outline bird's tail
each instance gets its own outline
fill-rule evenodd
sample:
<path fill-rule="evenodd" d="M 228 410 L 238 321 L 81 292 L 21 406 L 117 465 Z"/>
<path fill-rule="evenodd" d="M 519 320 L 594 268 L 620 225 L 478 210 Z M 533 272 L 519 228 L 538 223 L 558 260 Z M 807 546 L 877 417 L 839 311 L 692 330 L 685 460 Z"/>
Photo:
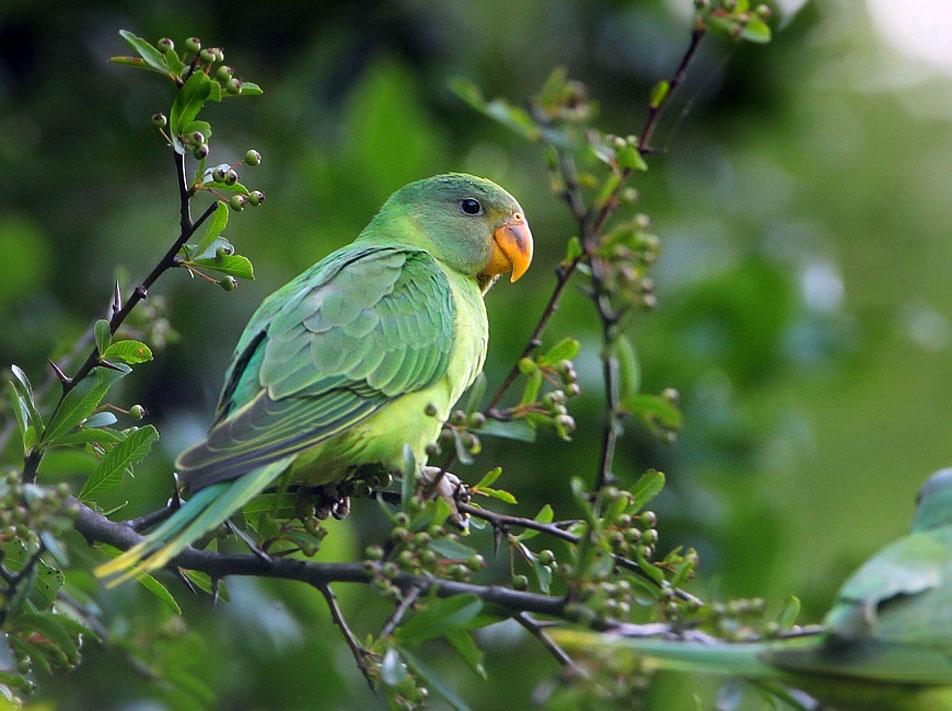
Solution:
<path fill-rule="evenodd" d="M 216 483 L 198 491 L 167 519 L 141 541 L 121 555 L 95 569 L 96 577 L 110 577 L 109 585 L 113 586 L 163 567 L 192 543 L 206 533 L 218 527 L 270 484 L 287 466 L 289 460 L 285 459 L 264 466 L 250 472 L 233 481 Z"/>
<path fill-rule="evenodd" d="M 553 630 L 552 634 L 559 643 L 569 648 L 607 648 L 627 650 L 641 658 L 648 668 L 690 672 L 711 673 L 745 677 L 751 679 L 778 676 L 778 668 L 764 659 L 781 646 L 804 651 L 820 644 L 820 639 L 814 636 L 779 641 L 748 643 L 708 642 L 663 639 L 659 638 L 613 636 L 573 630 Z"/>

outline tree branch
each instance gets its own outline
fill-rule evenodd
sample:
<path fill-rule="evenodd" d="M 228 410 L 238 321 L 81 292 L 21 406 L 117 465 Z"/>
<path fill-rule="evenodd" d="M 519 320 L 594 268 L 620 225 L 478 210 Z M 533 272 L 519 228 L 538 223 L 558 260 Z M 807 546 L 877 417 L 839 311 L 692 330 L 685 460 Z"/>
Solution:
<path fill-rule="evenodd" d="M 366 665 L 366 650 L 359 644 L 342 613 L 336 596 L 328 585 L 319 585 L 318 588 L 324 596 L 329 608 L 333 621 L 340 630 L 355 659 L 357 665 L 372 691 L 374 690 L 373 680 Z"/>
<path fill-rule="evenodd" d="M 554 641 L 540 624 L 526 612 L 520 612 L 512 616 L 516 621 L 540 641 L 543 645 L 561 665 L 575 675 L 583 678 L 588 676 L 587 672 L 577 665 L 571 657 Z"/>

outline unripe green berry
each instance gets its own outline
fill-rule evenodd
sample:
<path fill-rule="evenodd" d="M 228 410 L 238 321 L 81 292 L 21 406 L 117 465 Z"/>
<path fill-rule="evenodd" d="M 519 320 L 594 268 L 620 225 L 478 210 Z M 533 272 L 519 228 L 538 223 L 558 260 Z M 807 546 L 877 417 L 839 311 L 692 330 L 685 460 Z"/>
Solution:
<path fill-rule="evenodd" d="M 205 64 L 210 64 L 214 62 L 216 55 L 212 50 L 208 49 L 202 49 L 199 53 L 199 60 Z"/>
<path fill-rule="evenodd" d="M 236 211 L 240 211 L 243 210 L 247 201 L 243 195 L 233 195 L 230 199 L 229 204 L 232 209 Z"/>
<path fill-rule="evenodd" d="M 225 176 L 225 170 L 220 166 L 218 166 L 213 169 L 211 174 L 213 181 L 218 182 L 224 182 Z"/>
<path fill-rule="evenodd" d="M 398 512 L 394 517 L 395 522 L 398 526 L 407 527 L 410 523 L 410 519 L 408 515 L 404 512 Z"/>
<path fill-rule="evenodd" d="M 470 427 L 477 428 L 482 427 L 485 423 L 486 419 L 484 414 L 480 412 L 472 412 L 467 418 L 467 423 Z"/>
<path fill-rule="evenodd" d="M 772 11 L 770 7 L 764 4 L 759 4 L 755 9 L 756 14 L 763 20 L 768 20 L 772 15 Z"/>
<path fill-rule="evenodd" d="M 234 248 L 231 244 L 219 246 L 216 250 L 216 259 L 221 260 L 225 257 L 234 255 Z"/>
<path fill-rule="evenodd" d="M 226 291 L 232 291 L 236 289 L 238 285 L 237 279 L 230 275 L 225 275 L 218 283 L 221 288 Z"/>
<path fill-rule="evenodd" d="M 201 144 L 195 148 L 193 152 L 193 156 L 198 160 L 203 160 L 208 156 L 209 152 L 209 148 L 207 144 Z"/>
<path fill-rule="evenodd" d="M 378 545 L 369 545 L 365 550 L 365 554 L 368 560 L 381 560 L 384 556 L 384 550 L 382 546 Z"/>
<path fill-rule="evenodd" d="M 191 52 L 199 52 L 201 49 L 201 42 L 200 38 L 194 36 L 187 39 L 184 44 L 185 49 Z"/>
<path fill-rule="evenodd" d="M 657 515 L 653 511 L 649 510 L 647 511 L 643 511 L 639 516 L 640 521 L 645 527 L 650 528 L 654 528 L 657 523 Z"/>
<path fill-rule="evenodd" d="M 653 528 L 649 528 L 644 531 L 641 539 L 644 544 L 651 545 L 657 542 L 659 537 L 657 530 Z"/>
<path fill-rule="evenodd" d="M 580 388 L 578 384 L 574 382 L 572 382 L 565 386 L 564 391 L 567 397 L 574 397 L 580 394 Z"/>
<path fill-rule="evenodd" d="M 538 557 L 539 562 L 543 565 L 548 565 L 552 564 L 555 560 L 555 555 L 553 551 L 548 549 L 545 549 L 539 552 Z"/>
<path fill-rule="evenodd" d="M 151 118 L 151 121 L 153 125 L 159 128 L 164 128 L 167 124 L 167 117 L 161 112 L 154 113 Z"/>
<path fill-rule="evenodd" d="M 233 71 L 232 68 L 224 65 L 221 65 L 216 72 L 216 78 L 222 82 L 226 82 L 232 78 Z"/>
<path fill-rule="evenodd" d="M 426 404 L 424 410 L 424 414 L 429 417 L 433 417 L 437 416 L 438 412 L 436 405 L 431 402 Z"/>
<path fill-rule="evenodd" d="M 194 145 L 198 146 L 206 143 L 206 138 L 204 134 L 200 131 L 194 131 L 189 135 L 188 140 Z"/>
<path fill-rule="evenodd" d="M 528 578 L 524 575 L 520 575 L 513 576 L 512 581 L 512 585 L 513 589 L 522 591 L 527 590 L 529 585 Z"/>
<path fill-rule="evenodd" d="M 232 169 L 227 169 L 224 174 L 223 182 L 228 185 L 234 185 L 237 181 L 239 176 L 236 171 Z"/>
<path fill-rule="evenodd" d="M 251 191 L 248 197 L 249 201 L 253 206 L 257 206 L 263 203 L 265 199 L 264 193 L 258 190 L 253 190 L 255 191 Z"/>
<path fill-rule="evenodd" d="M 434 443 L 426 444 L 425 450 L 426 456 L 430 458 L 438 456 L 440 452 L 440 449 L 438 445 Z"/>
<path fill-rule="evenodd" d="M 132 419 L 137 420 L 141 420 L 145 416 L 146 412 L 144 407 L 139 404 L 134 404 L 129 410 L 129 415 Z"/>
<path fill-rule="evenodd" d="M 225 82 L 225 88 L 228 93 L 233 94 L 239 94 L 241 89 L 241 81 L 233 76 L 232 78 Z"/>
<path fill-rule="evenodd" d="M 214 47 L 216 48 L 212 48 L 212 51 L 215 55 L 216 61 L 220 62 L 224 62 L 224 54 L 222 49 L 218 47 Z"/>
<path fill-rule="evenodd" d="M 477 554 L 472 556 L 467 560 L 465 564 L 468 569 L 475 572 L 481 570 L 485 563 L 485 560 L 481 554 Z"/>
<path fill-rule="evenodd" d="M 174 42 L 170 38 L 164 37 L 158 40 L 157 45 L 159 50 L 165 53 L 174 52 Z"/>
<path fill-rule="evenodd" d="M 258 151 L 253 149 L 249 149 L 245 155 L 245 163 L 250 166 L 256 166 L 260 164 L 261 160 L 261 155 Z"/>
<path fill-rule="evenodd" d="M 382 572 L 383 576 L 391 580 L 395 578 L 399 573 L 399 566 L 391 561 L 386 563 L 382 567 Z"/>
<path fill-rule="evenodd" d="M 466 566 L 461 564 L 452 564 L 447 571 L 448 575 L 453 579 L 457 581 L 461 581 L 465 580 L 469 572 Z"/>

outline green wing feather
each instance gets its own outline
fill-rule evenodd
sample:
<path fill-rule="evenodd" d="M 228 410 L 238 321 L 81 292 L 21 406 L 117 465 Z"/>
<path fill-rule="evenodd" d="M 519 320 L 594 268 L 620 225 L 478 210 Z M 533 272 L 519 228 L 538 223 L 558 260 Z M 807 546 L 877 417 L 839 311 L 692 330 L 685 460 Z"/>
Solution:
<path fill-rule="evenodd" d="M 176 466 L 187 487 L 193 491 L 220 481 L 231 480 L 255 468 L 292 455 L 345 431 L 400 395 L 429 386 L 446 372 L 454 336 L 454 310 L 451 292 L 444 273 L 427 253 L 410 247 L 351 246 L 333 254 L 268 298 L 254 315 L 239 342 L 218 407 L 218 419 L 205 440 L 181 455 Z"/>

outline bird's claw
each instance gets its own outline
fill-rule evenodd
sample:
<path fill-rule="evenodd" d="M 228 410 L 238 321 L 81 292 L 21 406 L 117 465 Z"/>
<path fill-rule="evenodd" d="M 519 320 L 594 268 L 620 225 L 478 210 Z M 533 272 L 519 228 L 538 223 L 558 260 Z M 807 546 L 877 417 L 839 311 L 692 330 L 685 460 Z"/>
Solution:
<path fill-rule="evenodd" d="M 469 490 L 465 483 L 454 474 L 439 467 L 429 466 L 424 466 L 422 470 L 423 477 L 434 496 L 441 498 L 447 503 L 451 511 L 447 519 L 450 523 L 463 532 L 468 532 L 469 517 L 459 510 L 457 503 L 467 503 L 470 497 Z"/>

